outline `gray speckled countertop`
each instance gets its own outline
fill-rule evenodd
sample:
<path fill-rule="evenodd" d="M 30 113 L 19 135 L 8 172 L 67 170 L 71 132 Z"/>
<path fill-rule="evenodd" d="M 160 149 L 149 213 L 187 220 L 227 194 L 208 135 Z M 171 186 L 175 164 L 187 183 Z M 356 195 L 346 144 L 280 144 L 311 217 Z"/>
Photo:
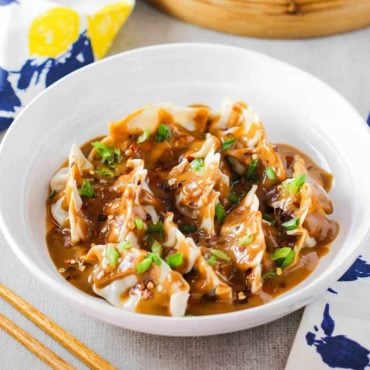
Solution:
<path fill-rule="evenodd" d="M 60 299 L 58 295 L 45 287 L 18 262 L 0 232 L 0 249 L 1 253 L 0 280 L 56 321 L 119 368 L 132 369 L 237 369 L 276 370 L 283 369 L 303 311 L 296 312 L 275 322 L 253 329 L 232 334 L 198 338 L 166 338 L 136 333 L 117 328 L 86 316 Z M 139 1 L 134 12 L 120 33 L 111 49 L 110 54 L 153 44 L 180 42 L 205 42 L 229 44 L 258 51 L 288 62 L 311 73 L 325 81 L 345 96 L 359 111 L 365 119 L 370 108 L 370 29 L 355 32 L 332 37 L 303 40 L 278 41 L 274 40 L 261 40 L 218 33 L 186 24 L 161 13 L 144 3 Z M 42 369 L 46 366 L 5 333 L 0 330 L 0 366 L 1 370 L 26 369 Z M 0 300 L 0 311 L 37 337 L 79 369 L 83 367 L 73 357 L 4 302 Z"/>

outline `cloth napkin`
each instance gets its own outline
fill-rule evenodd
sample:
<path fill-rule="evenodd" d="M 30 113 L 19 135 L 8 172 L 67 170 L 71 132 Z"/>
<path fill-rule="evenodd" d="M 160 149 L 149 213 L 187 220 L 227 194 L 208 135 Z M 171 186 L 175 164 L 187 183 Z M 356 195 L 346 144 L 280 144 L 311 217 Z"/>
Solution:
<path fill-rule="evenodd" d="M 0 130 L 6 129 L 26 104 L 37 94 L 60 78 L 71 72 L 104 56 L 111 45 L 117 33 L 130 14 L 135 4 L 135 0 L 0 0 Z"/>
<path fill-rule="evenodd" d="M 361 253 L 346 273 L 317 300 L 306 306 L 285 370 L 316 370 L 333 368 L 340 369 L 350 369 L 361 370 L 370 369 L 370 242 L 369 237 L 361 248 Z M 370 114 L 367 122 L 370 127 Z"/>

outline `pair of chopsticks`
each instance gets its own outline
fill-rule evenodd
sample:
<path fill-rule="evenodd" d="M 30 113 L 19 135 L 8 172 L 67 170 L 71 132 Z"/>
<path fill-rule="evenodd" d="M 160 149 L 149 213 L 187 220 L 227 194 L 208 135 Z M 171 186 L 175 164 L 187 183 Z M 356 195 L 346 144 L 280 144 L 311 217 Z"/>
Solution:
<path fill-rule="evenodd" d="M 90 368 L 93 369 L 103 369 L 111 370 L 115 369 L 113 366 L 84 344 L 66 331 L 55 322 L 39 311 L 4 285 L 0 283 L 0 296 L 47 334 L 53 338 Z M 0 328 L 7 332 L 48 365 L 55 369 L 73 369 L 75 368 L 66 362 L 54 352 L 31 335 L 18 326 L 1 313 L 0 315 Z"/>

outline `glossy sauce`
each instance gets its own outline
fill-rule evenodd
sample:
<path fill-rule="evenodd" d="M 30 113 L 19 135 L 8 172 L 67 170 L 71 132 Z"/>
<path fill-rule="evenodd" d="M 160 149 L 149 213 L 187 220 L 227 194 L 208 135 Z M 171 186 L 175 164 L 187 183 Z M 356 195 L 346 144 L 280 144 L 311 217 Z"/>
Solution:
<path fill-rule="evenodd" d="M 50 210 L 51 201 L 48 201 L 47 232 L 46 240 L 52 260 L 64 278 L 79 289 L 90 295 L 95 295 L 88 280 L 93 268 L 92 265 L 81 265 L 80 258 L 86 254 L 92 244 L 105 244 L 106 232 L 102 227 L 107 216 L 103 213 L 104 204 L 118 196 L 108 189 L 113 181 L 102 184 L 96 184 L 95 189 L 96 198 L 84 199 L 82 211 L 90 224 L 92 232 L 87 240 L 77 246 L 72 246 L 69 239 L 69 232 L 60 228 L 51 217 Z M 232 303 L 218 302 L 211 296 L 203 296 L 200 300 L 195 294 L 190 297 L 187 313 L 195 315 L 211 314 L 234 311 L 256 306 L 266 303 L 300 283 L 315 269 L 321 257 L 328 252 L 328 244 L 334 239 L 338 232 L 338 224 L 333 221 L 327 221 L 323 226 L 319 215 L 314 215 L 307 219 L 305 226 L 315 235 L 321 235 L 319 245 L 314 248 L 305 248 L 301 251 L 298 263 L 285 269 L 281 275 L 265 281 L 262 290 L 257 294 L 253 295 L 249 293 L 247 299 L 241 302 L 234 299 Z M 180 131 L 177 136 L 178 144 L 175 148 L 164 143 L 153 148 L 151 141 L 143 144 L 140 155 L 144 160 L 149 171 L 149 184 L 158 202 L 158 210 L 174 212 L 175 220 L 180 226 L 194 224 L 194 222 L 178 212 L 173 202 L 173 191 L 164 179 L 169 170 L 178 163 L 178 159 L 190 146 L 197 147 L 201 141 L 202 137 L 183 135 Z M 292 173 L 291 165 L 295 154 L 298 154 L 304 158 L 310 176 L 320 184 L 327 192 L 331 188 L 332 176 L 315 164 L 308 156 L 291 146 L 278 143 L 277 148 L 289 177 Z M 215 237 L 210 238 L 198 229 L 186 235 L 193 238 L 200 248 L 218 248 L 223 249 L 223 241 L 218 237 L 219 225 Z M 220 272 L 235 291 L 244 290 L 245 277 L 231 266 L 220 266 Z M 295 240 L 278 240 L 281 236 L 276 228 L 270 227 L 264 223 L 264 229 L 267 251 L 271 251 L 283 242 L 287 245 L 293 244 Z M 136 308 L 138 312 L 157 314 L 166 314 L 159 307 L 154 296 L 151 304 Z M 246 194 L 252 186 L 236 178 L 232 183 L 230 191 Z M 190 285 L 192 291 L 197 291 L 197 275 L 193 272 L 183 275 Z M 264 202 L 267 192 L 259 185 L 257 195 L 260 200 L 260 212 L 265 212 Z M 83 154 L 87 155 L 91 150 L 91 144 L 93 140 L 82 147 Z M 161 117 L 168 124 L 172 123 L 165 117 Z M 138 150 L 134 144 L 131 150 Z M 225 171 L 232 172 L 226 167 Z M 143 248 L 150 248 L 144 244 Z"/>

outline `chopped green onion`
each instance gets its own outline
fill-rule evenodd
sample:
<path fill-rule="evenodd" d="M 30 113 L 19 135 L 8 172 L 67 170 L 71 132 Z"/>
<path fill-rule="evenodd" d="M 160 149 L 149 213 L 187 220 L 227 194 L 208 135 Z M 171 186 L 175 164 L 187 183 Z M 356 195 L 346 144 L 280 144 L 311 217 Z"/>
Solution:
<path fill-rule="evenodd" d="M 275 261 L 286 258 L 287 257 L 291 250 L 291 248 L 287 247 L 281 247 L 283 248 L 276 249 L 274 253 L 272 254 L 271 258 L 274 262 Z"/>
<path fill-rule="evenodd" d="M 295 194 L 299 191 L 301 187 L 305 184 L 306 180 L 306 175 L 304 174 L 301 175 L 295 178 L 287 180 L 283 182 L 283 185 L 290 193 Z"/>
<path fill-rule="evenodd" d="M 143 229 L 144 226 L 143 221 L 141 218 L 135 218 L 134 223 L 135 223 L 135 227 L 139 230 Z"/>
<path fill-rule="evenodd" d="M 146 141 L 150 136 L 150 131 L 148 129 L 144 129 L 143 133 L 137 138 L 137 143 L 140 144 Z"/>
<path fill-rule="evenodd" d="M 172 268 L 175 268 L 181 266 L 183 263 L 183 254 L 181 253 L 177 253 L 172 255 L 171 255 L 166 258 L 166 261 L 168 265 Z"/>
<path fill-rule="evenodd" d="M 196 171 L 200 171 L 201 170 L 204 168 L 204 159 L 198 158 L 196 159 L 194 159 L 190 164 L 191 168 Z"/>
<path fill-rule="evenodd" d="M 161 261 L 162 263 L 160 256 L 158 255 L 159 254 L 151 253 L 152 258 L 154 263 L 159 266 L 160 264 L 161 266 Z"/>
<path fill-rule="evenodd" d="M 54 188 L 50 193 L 48 197 L 49 200 L 53 199 L 57 193 L 57 192 Z"/>
<path fill-rule="evenodd" d="M 160 221 L 158 221 L 158 222 L 154 224 L 150 224 L 148 227 L 147 232 L 150 233 L 155 233 L 162 234 L 163 232 L 163 223 Z"/>
<path fill-rule="evenodd" d="M 274 171 L 273 167 L 267 167 L 265 171 L 265 173 L 268 179 L 271 180 L 276 180 L 277 176 L 276 175 L 275 169 Z"/>
<path fill-rule="evenodd" d="M 247 180 L 258 181 L 258 174 L 257 172 L 258 160 L 252 160 L 248 167 L 245 175 Z"/>
<path fill-rule="evenodd" d="M 231 192 L 228 196 L 228 201 L 229 199 L 230 203 L 234 204 L 234 205 L 239 203 L 242 196 L 242 195 L 239 194 L 235 192 Z"/>
<path fill-rule="evenodd" d="M 241 246 L 246 246 L 250 244 L 253 240 L 253 236 L 249 235 L 245 236 L 239 239 L 238 244 Z"/>
<path fill-rule="evenodd" d="M 132 248 L 132 244 L 131 246 L 130 242 L 126 241 L 122 241 L 120 244 L 119 242 L 118 249 L 121 253 L 122 252 L 125 250 Z"/>
<path fill-rule="evenodd" d="M 284 247 L 276 250 L 271 257 L 272 260 L 280 267 L 286 267 L 292 264 L 294 260 L 295 255 L 295 251 L 292 249 L 288 247 Z"/>
<path fill-rule="evenodd" d="M 277 277 L 277 276 L 276 272 L 272 271 L 269 271 L 265 273 L 262 276 L 263 280 L 267 280 L 272 279 L 276 277 Z"/>
<path fill-rule="evenodd" d="M 215 265 L 217 261 L 217 257 L 215 255 L 211 255 L 207 260 L 207 263 L 212 266 L 214 266 Z"/>
<path fill-rule="evenodd" d="M 149 255 L 142 260 L 142 261 L 137 264 L 136 269 L 137 273 L 143 273 L 147 271 L 151 266 L 153 262 L 153 257 L 150 253 Z"/>
<path fill-rule="evenodd" d="M 79 189 L 79 193 L 82 197 L 83 196 L 90 198 L 94 197 L 94 194 L 95 196 L 94 190 L 89 181 L 88 181 L 84 179 L 82 182 L 81 188 Z"/>
<path fill-rule="evenodd" d="M 113 245 L 109 244 L 108 245 L 105 252 L 105 256 L 109 264 L 110 265 L 114 267 L 118 264 L 118 262 L 120 255 L 119 253 Z"/>
<path fill-rule="evenodd" d="M 296 251 L 292 250 L 290 252 L 284 260 L 281 265 L 282 268 L 283 266 L 283 268 L 287 267 L 293 263 L 294 261 L 295 256 L 295 252 Z"/>
<path fill-rule="evenodd" d="M 196 226 L 193 224 L 180 224 L 179 226 L 179 230 L 183 233 L 185 234 L 192 233 L 196 231 Z"/>
<path fill-rule="evenodd" d="M 234 137 L 229 137 L 225 139 L 222 144 L 222 150 L 224 151 L 229 149 L 233 146 L 236 141 L 236 138 Z"/>
<path fill-rule="evenodd" d="M 283 227 L 287 230 L 292 230 L 296 229 L 299 225 L 299 217 L 295 217 L 290 220 L 283 223 L 282 224 Z"/>
<path fill-rule="evenodd" d="M 216 218 L 219 222 L 223 222 L 224 221 L 226 217 L 226 213 L 225 209 L 221 203 L 218 203 L 215 207 L 215 212 Z"/>
<path fill-rule="evenodd" d="M 223 251 L 218 249 L 212 249 L 211 252 L 211 254 L 215 256 L 217 259 L 225 261 L 230 261 L 230 257 Z"/>
<path fill-rule="evenodd" d="M 99 166 L 96 170 L 95 172 L 101 177 L 108 178 L 114 178 L 115 175 L 113 171 L 107 167 L 105 166 Z"/>
<path fill-rule="evenodd" d="M 158 142 L 163 142 L 168 139 L 171 138 L 171 130 L 169 126 L 165 124 L 160 124 L 157 132 L 155 136 L 155 140 Z"/>
<path fill-rule="evenodd" d="M 154 240 L 151 246 L 151 251 L 156 255 L 160 257 L 162 254 L 162 246 L 158 241 Z"/>
<path fill-rule="evenodd" d="M 92 143 L 92 145 L 101 158 L 102 162 L 110 167 L 113 167 L 122 160 L 122 157 L 120 149 L 115 147 L 110 147 L 103 143 L 98 141 Z"/>

